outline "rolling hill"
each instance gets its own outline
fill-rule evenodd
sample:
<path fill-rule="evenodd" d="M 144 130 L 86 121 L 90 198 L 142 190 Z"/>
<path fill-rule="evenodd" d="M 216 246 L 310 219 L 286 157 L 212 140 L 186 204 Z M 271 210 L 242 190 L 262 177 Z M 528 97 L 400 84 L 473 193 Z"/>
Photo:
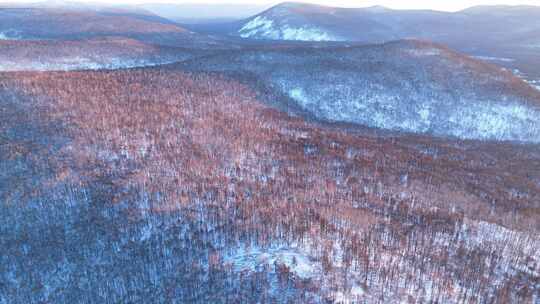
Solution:
<path fill-rule="evenodd" d="M 237 74 L 244 73 L 243 78 L 261 82 L 278 95 L 273 100 L 281 100 L 281 108 L 292 109 L 289 104 L 319 119 L 332 122 L 345 122 L 383 129 L 471 139 L 494 140 L 514 140 L 528 142 L 540 142 L 540 93 L 525 82 L 497 66 L 477 60 L 453 51 L 441 45 L 414 40 L 406 40 L 377 45 L 355 47 L 305 48 L 264 48 L 230 52 L 188 61 L 184 66 L 189 69 Z"/>
<path fill-rule="evenodd" d="M 190 49 L 162 46 L 144 43 L 133 39 L 118 37 L 106 37 L 77 40 L 0 40 L 0 71 L 37 71 L 60 70 L 101 69 L 115 69 L 158 65 L 182 61 L 195 56 L 200 56 L 204 54 L 204 50 L 195 51 Z"/>
<path fill-rule="evenodd" d="M 245 21 L 236 34 L 243 37 L 259 39 L 321 41 L 335 40 L 341 41 L 380 42 L 408 38 L 424 39 L 444 43 L 477 43 L 516 42 L 533 48 L 538 43 L 540 35 L 540 7 L 512 6 L 493 6 L 475 7 L 455 13 L 442 12 L 426 10 L 394 10 L 383 7 L 355 8 L 342 8 L 287 2 L 269 9 Z M 463 35 L 465 30 L 468 35 Z"/>
<path fill-rule="evenodd" d="M 464 143 L 452 140 L 401 136 L 383 137 L 365 136 L 307 122 L 267 107 L 247 86 L 223 76 L 184 72 L 163 67 L 110 71 L 0 72 L 0 248 L 0 303 L 20 304 L 89 302 L 148 303 L 255 303 L 265 301 L 279 303 L 332 303 L 339 302 L 398 303 L 405 298 L 428 302 L 460 303 L 464 302 L 529 303 L 535 299 L 539 277 L 540 151 L 537 146 L 474 142 Z"/>
<path fill-rule="evenodd" d="M 97 8 L 79 7 L 73 8 L 64 6 L 56 7 L 44 7 L 40 6 L 22 7 L 13 6 L 5 7 L 0 6 L 0 37 L 4 40 L 66 40 L 100 38 L 110 36 L 134 39 L 149 43 L 184 47 L 212 45 L 213 41 L 205 36 L 196 34 L 181 27 L 173 22 L 153 14 L 148 11 L 102 7 Z"/>
<path fill-rule="evenodd" d="M 425 11 L 393 11 L 382 7 L 341 9 L 286 2 L 248 20 L 224 24 L 201 24 L 185 27 L 141 9 L 56 2 L 0 7 L 0 304 L 87 303 L 322 303 L 538 303 L 540 287 L 540 91 L 523 80 L 522 72 L 539 71 L 533 37 L 537 20 L 522 17 L 535 12 L 531 7 L 478 7 L 453 14 Z M 468 55 L 436 42 L 403 38 L 412 33 L 455 44 Z M 496 29 L 493 19 L 508 23 L 508 33 L 485 34 Z M 470 35 L 456 34 L 469 26 L 480 31 Z"/>
<path fill-rule="evenodd" d="M 522 72 L 528 81 L 540 81 L 540 56 L 538 56 L 540 43 L 540 6 L 480 6 L 453 13 L 428 10 L 394 10 L 383 7 L 355 8 L 345 8 L 329 7 L 299 3 L 283 3 L 241 22 L 215 27 L 216 34 L 222 29 L 227 29 L 227 33 L 233 36 L 259 40 L 316 41 L 335 41 L 365 43 L 379 43 L 402 39 L 418 39 L 431 41 L 443 44 L 467 54 L 485 59 L 509 69 Z"/>

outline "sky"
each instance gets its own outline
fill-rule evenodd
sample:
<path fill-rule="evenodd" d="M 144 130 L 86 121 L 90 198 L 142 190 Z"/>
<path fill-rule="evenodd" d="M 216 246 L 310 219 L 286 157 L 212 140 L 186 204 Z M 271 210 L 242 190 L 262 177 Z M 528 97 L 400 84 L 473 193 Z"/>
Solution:
<path fill-rule="evenodd" d="M 323 0 L 299 1 L 291 0 L 297 2 L 307 2 L 331 6 L 348 7 L 364 7 L 376 5 L 380 5 L 396 9 L 430 9 L 446 11 L 456 11 L 473 6 L 480 5 L 536 5 L 540 6 L 540 0 Z M 268 6 L 282 2 L 273 0 L 205 0 L 201 1 L 189 0 L 68 0 L 71 2 L 82 2 L 130 4 L 153 3 L 174 3 L 178 4 L 191 3 L 211 3 L 224 4 L 229 3 L 240 4 L 244 4 Z M 29 0 L 8 0 L 8 2 L 15 3 L 19 3 L 38 2 Z"/>

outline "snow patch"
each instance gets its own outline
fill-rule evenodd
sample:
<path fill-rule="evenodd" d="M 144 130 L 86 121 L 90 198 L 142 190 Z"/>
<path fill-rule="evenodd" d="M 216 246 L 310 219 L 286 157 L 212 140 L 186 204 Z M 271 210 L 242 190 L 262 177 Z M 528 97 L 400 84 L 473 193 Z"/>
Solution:
<path fill-rule="evenodd" d="M 349 304 L 358 303 L 358 298 L 364 296 L 365 292 L 364 288 L 358 285 L 354 285 L 349 292 L 339 291 L 333 293 L 333 299 L 335 303 L 345 304 Z"/>
<path fill-rule="evenodd" d="M 438 49 L 434 48 L 428 48 L 424 49 L 411 49 L 407 50 L 407 53 L 413 56 L 419 57 L 426 56 L 439 56 L 441 53 L 442 52 Z"/>
<path fill-rule="evenodd" d="M 6 58 L 0 58 L 0 71 L 4 72 L 13 71 L 61 71 L 84 70 L 107 70 L 122 69 L 140 67 L 148 67 L 172 63 L 179 61 L 174 59 L 163 59 L 155 60 L 128 58 L 120 58 L 116 57 L 108 58 L 93 58 L 76 56 L 76 57 L 54 58 L 48 62 L 44 61 L 43 62 L 25 61 L 10 60 Z"/>
<path fill-rule="evenodd" d="M 238 32 L 242 38 L 268 39 L 275 40 L 311 41 L 336 41 L 340 39 L 331 35 L 327 32 L 317 28 L 308 26 L 304 26 L 296 27 L 285 24 L 276 26 L 274 21 L 263 16 L 258 16 L 245 24 Z"/>
<path fill-rule="evenodd" d="M 515 60 L 516 59 L 500 57 L 482 56 L 473 56 L 473 58 L 474 58 L 486 61 L 491 61 L 508 62 L 514 62 Z"/>
<path fill-rule="evenodd" d="M 515 76 L 520 78 L 526 82 L 534 88 L 538 90 L 540 90 L 540 80 L 534 80 L 528 79 L 526 75 L 518 69 L 513 69 L 512 72 Z"/>
<path fill-rule="evenodd" d="M 278 247 L 264 248 L 253 246 L 252 247 L 242 248 L 238 248 L 233 254 L 226 256 L 224 260 L 227 264 L 231 264 L 235 271 L 254 271 L 262 269 L 266 265 L 272 266 L 275 265 L 284 265 L 299 278 L 306 279 L 314 277 L 319 272 L 315 264 L 307 254 L 307 253 L 298 248 L 292 247 Z"/>
<path fill-rule="evenodd" d="M 305 108 L 312 102 L 309 97 L 306 96 L 304 92 L 301 88 L 294 88 L 289 91 L 289 96 L 296 101 L 299 102 L 300 105 Z"/>
<path fill-rule="evenodd" d="M 243 26 L 239 31 L 241 38 L 252 38 L 257 36 L 261 36 L 265 38 L 278 39 L 275 31 L 273 28 L 273 21 L 266 18 L 262 16 L 258 16 Z"/>
<path fill-rule="evenodd" d="M 528 80 L 527 83 L 528 83 L 534 88 L 540 91 L 540 80 Z"/>
<path fill-rule="evenodd" d="M 325 32 L 319 29 L 302 27 L 298 28 L 288 27 L 284 27 L 283 32 L 282 30 L 283 36 L 283 40 L 309 41 L 327 41 L 338 40 L 331 37 L 332 36 Z"/>
<path fill-rule="evenodd" d="M 8 30 L 6 31 L 4 31 L 0 32 L 0 40 L 20 40 L 20 38 L 16 31 Z"/>
<path fill-rule="evenodd" d="M 347 94 L 346 90 L 312 90 L 308 92 L 298 87 L 288 88 L 284 87 L 290 97 L 296 101 L 299 106 L 322 119 L 339 122 L 355 123 L 383 129 L 419 133 L 428 133 L 440 136 L 452 136 L 463 139 L 498 140 L 511 140 L 527 142 L 540 142 L 540 111 L 530 107 L 513 102 L 473 102 L 467 99 L 458 100 L 452 108 L 442 109 L 446 106 L 436 99 L 419 101 L 414 110 L 407 113 L 401 110 L 403 100 L 383 94 L 364 96 Z"/>

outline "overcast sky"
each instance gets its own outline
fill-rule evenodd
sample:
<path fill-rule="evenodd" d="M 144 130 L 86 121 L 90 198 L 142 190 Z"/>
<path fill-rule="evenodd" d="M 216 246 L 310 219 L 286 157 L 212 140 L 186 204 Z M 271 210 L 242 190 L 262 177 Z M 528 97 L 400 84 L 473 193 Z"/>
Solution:
<path fill-rule="evenodd" d="M 495 5 L 499 4 L 514 5 L 536 5 L 540 6 L 540 0 L 334 0 L 313 0 L 311 1 L 297 1 L 300 2 L 305 2 L 321 4 L 330 6 L 353 7 L 363 7 L 377 5 L 381 5 L 392 8 L 399 9 L 430 9 L 450 11 L 454 11 L 477 5 Z M 179 4 L 186 3 L 215 3 L 224 4 L 228 3 L 241 4 L 258 4 L 268 6 L 279 3 L 281 1 L 263 0 L 205 0 L 201 1 L 189 0 L 70 0 L 70 2 L 91 2 L 129 4 L 152 3 L 175 3 Z M 8 0 L 7 2 L 23 3 L 28 2 L 37 2 L 39 1 L 17 0 Z"/>

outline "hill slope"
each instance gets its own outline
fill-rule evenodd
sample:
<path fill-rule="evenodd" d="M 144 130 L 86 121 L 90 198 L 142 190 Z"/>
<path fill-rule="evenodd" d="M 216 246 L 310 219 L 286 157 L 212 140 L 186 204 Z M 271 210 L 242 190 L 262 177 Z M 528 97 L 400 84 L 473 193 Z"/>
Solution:
<path fill-rule="evenodd" d="M 58 40 L 87 39 L 108 36 L 119 36 L 139 40 L 150 43 L 179 46 L 194 46 L 212 44 L 211 40 L 205 37 L 191 32 L 179 26 L 168 20 L 144 11 L 117 9 L 101 9 L 58 7 L 51 8 L 47 7 L 2 7 L 0 11 L 0 38 L 6 40 L 34 40 L 53 39 Z"/>
<path fill-rule="evenodd" d="M 417 41 L 399 41 L 380 45 L 345 48 L 323 48 L 271 49 L 265 48 L 249 51 L 234 52 L 193 60 L 184 66 L 190 69 L 234 73 L 241 71 L 248 74 L 244 78 L 252 77 L 261 81 L 305 111 L 320 119 L 335 122 L 346 122 L 384 129 L 429 134 L 440 136 L 453 136 L 464 139 L 509 140 L 540 142 L 540 93 L 524 82 L 501 68 L 457 53 L 439 45 Z"/>
<path fill-rule="evenodd" d="M 409 138 L 374 138 L 321 127 L 278 112 L 260 103 L 251 90 L 230 79 L 156 67 L 116 71 L 0 73 L 0 266 L 0 303 L 20 304 L 89 302 L 134 303 L 336 303 L 398 303 L 405 297 L 412 301 L 454 303 L 469 302 L 534 303 L 538 289 L 540 254 L 540 148 L 533 146 Z"/>
<path fill-rule="evenodd" d="M 204 54 L 203 50 L 196 51 L 189 49 L 177 48 L 154 45 L 127 38 L 115 37 L 105 37 L 79 40 L 0 40 L 0 71 L 66 70 L 87 69 L 114 69 L 147 66 L 176 62 L 198 55 Z"/>
<path fill-rule="evenodd" d="M 508 6 L 476 7 L 456 13 L 452 13 L 422 10 L 393 10 L 382 7 L 358 8 L 345 8 L 329 7 L 298 3 L 283 3 L 272 8 L 247 20 L 236 33 L 244 38 L 267 39 L 303 40 L 309 41 L 318 40 L 324 41 L 331 40 L 361 41 L 366 42 L 379 42 L 407 38 L 415 38 L 431 40 L 444 43 L 470 43 L 501 42 L 538 43 L 540 35 L 540 7 Z M 467 30 L 467 35 L 463 35 L 463 30 Z"/>
<path fill-rule="evenodd" d="M 227 29 L 229 34 L 251 40 L 324 41 L 332 40 L 361 43 L 379 43 L 402 39 L 419 39 L 441 43 L 459 51 L 505 67 L 531 82 L 540 81 L 540 7 L 534 6 L 480 6 L 453 13 L 424 10 L 394 10 L 381 7 L 359 8 L 338 8 L 296 3 L 284 3 L 239 23 L 233 23 L 213 28 L 216 34 L 222 33 L 221 29 Z"/>

